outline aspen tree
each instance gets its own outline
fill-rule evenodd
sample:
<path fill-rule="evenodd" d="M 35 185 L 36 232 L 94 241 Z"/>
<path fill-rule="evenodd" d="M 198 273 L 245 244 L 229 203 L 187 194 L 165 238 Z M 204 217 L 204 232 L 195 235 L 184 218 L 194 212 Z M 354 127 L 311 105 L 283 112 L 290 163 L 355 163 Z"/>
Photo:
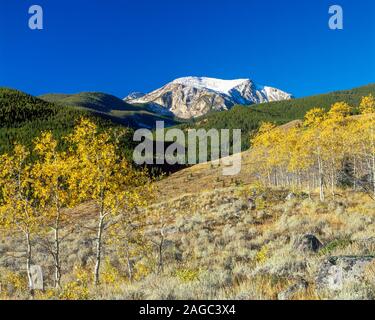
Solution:
<path fill-rule="evenodd" d="M 342 164 L 342 163 L 345 158 L 345 153 L 346 149 L 345 145 L 347 142 L 344 138 L 344 134 L 348 121 L 347 121 L 352 109 L 346 102 L 339 102 L 332 105 L 331 109 L 328 111 L 326 119 L 321 124 L 321 133 L 323 149 L 323 156 L 327 164 L 327 170 L 330 172 L 331 192 L 333 199 L 335 196 L 335 188 L 337 176 L 337 172 Z"/>
<path fill-rule="evenodd" d="M 309 148 L 308 152 L 314 157 L 318 167 L 319 187 L 319 192 L 320 200 L 325 201 L 324 182 L 325 175 L 324 168 L 324 162 L 321 129 L 320 131 L 320 126 L 326 118 L 326 114 L 324 110 L 320 108 L 314 108 L 305 114 L 305 119 L 304 124 L 307 128 L 304 133 L 304 139 L 306 143 L 306 148 Z"/>
<path fill-rule="evenodd" d="M 372 190 L 374 200 L 375 198 L 375 101 L 374 97 L 372 95 L 362 98 L 360 105 L 361 115 L 362 113 L 363 118 L 361 122 L 361 128 L 363 140 L 363 146 L 364 154 L 369 163 L 369 167 L 372 183 Z"/>
<path fill-rule="evenodd" d="M 11 233 L 15 233 L 20 232 L 24 236 L 26 251 L 26 271 L 28 279 L 29 288 L 32 289 L 32 282 L 30 269 L 32 261 L 32 237 L 38 229 L 40 220 L 39 215 L 38 204 L 34 197 L 32 171 L 32 167 L 29 163 L 29 153 L 23 145 L 15 144 L 13 155 L 7 154 L 0 156 L 0 223 L 3 228 Z"/>
<path fill-rule="evenodd" d="M 111 221 L 125 211 L 144 204 L 145 200 L 142 193 L 139 188 L 147 184 L 148 180 L 147 172 L 143 171 L 136 171 L 121 154 L 114 138 L 113 132 L 108 131 L 104 132 L 98 132 L 97 126 L 89 120 L 85 119 L 81 120 L 68 140 L 74 145 L 70 150 L 75 151 L 77 182 L 76 188 L 79 198 L 83 199 L 87 198 L 93 200 L 96 204 L 98 208 L 95 264 L 94 271 L 94 282 L 97 286 L 100 281 L 100 270 L 103 254 L 103 240 L 106 229 Z"/>
<path fill-rule="evenodd" d="M 63 209 L 73 206 L 78 203 L 74 193 L 69 192 L 69 185 L 68 187 L 69 176 L 72 172 L 72 167 L 68 158 L 65 152 L 57 152 L 58 143 L 53 137 L 51 132 L 43 132 L 41 136 L 34 141 L 35 146 L 34 150 L 39 157 L 33 169 L 35 195 L 39 199 L 42 209 L 43 224 L 53 230 L 54 238 L 51 246 L 47 237 L 48 246 L 54 261 L 54 266 L 55 270 L 54 275 L 55 287 L 60 289 L 62 272 L 60 255 L 61 239 L 61 234 L 62 223 L 68 219 L 68 216 L 63 216 Z"/>

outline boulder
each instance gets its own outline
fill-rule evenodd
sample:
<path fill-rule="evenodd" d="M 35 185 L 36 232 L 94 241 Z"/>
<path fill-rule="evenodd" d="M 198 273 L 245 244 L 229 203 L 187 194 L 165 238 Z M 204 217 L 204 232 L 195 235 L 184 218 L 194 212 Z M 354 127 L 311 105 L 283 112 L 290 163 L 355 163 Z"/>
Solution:
<path fill-rule="evenodd" d="M 331 257 L 324 261 L 320 267 L 318 273 L 316 280 L 316 285 L 319 290 L 326 290 L 333 291 L 342 290 L 345 285 L 350 283 L 359 282 L 363 279 L 364 273 L 366 269 L 366 266 L 375 261 L 375 256 L 341 256 L 337 257 Z"/>
<path fill-rule="evenodd" d="M 311 234 L 307 234 L 297 237 L 294 242 L 293 247 L 293 248 L 301 252 L 306 253 L 314 253 L 318 251 L 323 247 L 323 245 L 317 237 Z"/>
<path fill-rule="evenodd" d="M 30 284 L 29 282 L 30 289 L 35 290 L 44 290 L 44 286 L 43 275 L 42 267 L 39 265 L 31 265 L 30 268 Z"/>

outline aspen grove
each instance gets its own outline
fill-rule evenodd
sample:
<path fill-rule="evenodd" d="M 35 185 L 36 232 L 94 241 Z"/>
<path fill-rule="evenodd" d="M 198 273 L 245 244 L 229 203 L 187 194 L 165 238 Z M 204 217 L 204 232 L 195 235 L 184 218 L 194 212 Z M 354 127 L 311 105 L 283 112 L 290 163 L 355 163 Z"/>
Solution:
<path fill-rule="evenodd" d="M 97 217 L 95 262 L 93 266 L 93 282 L 97 285 L 100 281 L 100 269 L 103 256 L 103 235 L 109 227 L 114 218 L 129 214 L 131 210 L 137 206 L 143 206 L 150 197 L 152 192 L 149 176 L 146 170 L 133 168 L 123 155 L 120 149 L 120 138 L 125 133 L 112 130 L 100 132 L 96 124 L 83 117 L 76 126 L 71 134 L 60 141 L 55 140 L 51 132 L 44 132 L 34 140 L 34 147 L 31 151 L 21 144 L 16 144 L 12 154 L 5 154 L 0 156 L 0 228 L 12 236 L 23 235 L 26 250 L 25 263 L 29 286 L 32 290 L 30 270 L 33 257 L 32 240 L 38 237 L 51 255 L 54 262 L 54 282 L 56 289 L 61 288 L 62 264 L 60 257 L 61 253 L 61 231 L 72 218 L 66 213 L 68 209 L 88 201 L 93 202 L 98 209 Z M 60 151 L 59 143 L 68 143 L 69 147 L 67 151 Z"/>
<path fill-rule="evenodd" d="M 375 98 L 370 95 L 362 98 L 359 108 L 360 114 L 354 115 L 353 108 L 343 101 L 333 104 L 328 112 L 320 108 L 315 108 L 306 113 L 304 120 L 289 128 L 278 127 L 271 123 L 263 123 L 257 133 L 251 140 L 253 148 L 252 157 L 253 169 L 251 173 L 263 183 L 270 186 L 293 188 L 295 190 L 308 190 L 309 194 L 314 190 L 318 188 L 320 200 L 324 201 L 328 193 L 334 198 L 338 188 L 352 188 L 358 191 L 364 191 L 375 200 Z"/>

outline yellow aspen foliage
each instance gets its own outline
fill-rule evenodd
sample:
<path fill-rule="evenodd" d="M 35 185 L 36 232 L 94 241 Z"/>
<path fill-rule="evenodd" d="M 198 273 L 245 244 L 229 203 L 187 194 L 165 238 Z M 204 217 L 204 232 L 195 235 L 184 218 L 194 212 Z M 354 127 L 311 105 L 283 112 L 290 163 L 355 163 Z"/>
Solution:
<path fill-rule="evenodd" d="M 363 97 L 360 107 L 362 114 L 362 118 L 360 122 L 360 128 L 358 133 L 361 138 L 360 140 L 361 146 L 360 150 L 362 155 L 367 161 L 370 173 L 369 175 L 372 182 L 371 190 L 375 200 L 375 107 L 374 100 L 373 96 Z"/>
<path fill-rule="evenodd" d="M 63 138 L 68 145 L 67 151 L 60 151 L 59 141 L 54 138 L 51 132 L 43 132 L 34 142 L 34 149 L 29 151 L 22 145 L 16 144 L 12 154 L 0 155 L 0 227 L 12 234 L 22 233 L 24 235 L 26 251 L 26 267 L 30 289 L 32 284 L 30 270 L 32 259 L 33 236 L 38 231 L 38 241 L 42 241 L 53 257 L 55 287 L 62 291 L 62 297 L 69 298 L 79 296 L 86 297 L 88 292 L 77 283 L 72 283 L 61 286 L 62 268 L 61 251 L 62 229 L 71 223 L 71 217 L 66 214 L 66 210 L 86 201 L 94 201 L 98 210 L 94 278 L 95 284 L 99 284 L 100 267 L 102 259 L 105 233 L 115 218 L 129 215 L 126 221 L 131 219 L 130 213 L 134 208 L 146 205 L 153 195 L 153 187 L 147 170 L 140 168 L 133 168 L 124 155 L 120 141 L 126 130 L 99 131 L 95 123 L 83 117 L 75 127 L 73 133 Z"/>
<path fill-rule="evenodd" d="M 371 114 L 375 113 L 375 98 L 371 95 L 367 96 L 362 98 L 359 108 L 361 113 L 362 114 Z"/>
<path fill-rule="evenodd" d="M 362 114 L 358 116 L 352 116 L 352 107 L 344 102 L 334 103 L 328 112 L 320 108 L 315 108 L 306 113 L 302 126 L 291 127 L 284 129 L 268 123 L 262 124 L 258 132 L 251 140 L 252 148 L 250 159 L 254 166 L 251 173 L 261 181 L 266 181 L 269 185 L 306 188 L 310 191 L 319 188 L 319 194 L 320 200 L 324 201 L 326 196 L 326 188 L 330 189 L 332 197 L 335 198 L 337 187 L 345 184 L 365 191 L 375 199 L 375 115 L 374 111 L 375 101 L 371 95 L 363 98 L 359 106 Z"/>
<path fill-rule="evenodd" d="M 295 173 L 301 171 L 306 171 L 313 164 L 313 160 L 309 152 L 309 148 L 305 147 L 308 140 L 306 135 L 301 135 L 300 128 L 291 128 L 286 135 L 286 139 L 287 139 L 283 145 L 286 160 L 288 163 L 288 172 Z"/>
<path fill-rule="evenodd" d="M 325 120 L 326 116 L 325 110 L 321 108 L 313 108 L 306 113 L 304 121 L 304 125 L 307 126 L 316 126 L 323 122 Z"/>
<path fill-rule="evenodd" d="M 34 197 L 32 167 L 28 161 L 30 154 L 23 145 L 16 144 L 12 155 L 5 154 L 0 157 L 0 223 L 1 227 L 10 233 L 21 233 L 25 239 L 26 263 L 26 267 L 29 283 L 29 287 L 31 287 L 31 278 L 30 269 L 32 258 L 32 250 L 31 237 L 39 227 L 40 219 L 40 213 L 38 203 Z"/>
<path fill-rule="evenodd" d="M 328 116 L 329 118 L 338 119 L 340 120 L 350 115 L 352 109 L 347 103 L 343 102 L 338 102 L 334 104 L 333 104 L 328 112 Z"/>
<path fill-rule="evenodd" d="M 99 284 L 100 270 L 102 258 L 103 235 L 107 223 L 116 216 L 127 213 L 135 207 L 145 205 L 150 197 L 152 188 L 146 170 L 135 170 L 127 160 L 121 155 L 121 151 L 116 143 L 117 135 L 110 131 L 104 132 L 99 132 L 97 126 L 89 120 L 85 119 L 81 119 L 74 131 L 67 139 L 71 144 L 71 151 L 73 155 L 74 170 L 75 174 L 72 179 L 74 183 L 71 185 L 80 201 L 88 199 L 93 200 L 96 204 L 98 208 L 96 256 L 96 261 L 94 273 L 94 280 L 95 284 Z"/>
<path fill-rule="evenodd" d="M 61 239 L 60 234 L 61 224 L 70 217 L 63 216 L 63 209 L 74 206 L 79 203 L 77 198 L 69 187 L 70 176 L 73 172 L 73 167 L 71 159 L 63 152 L 58 152 L 58 142 L 54 138 L 51 132 L 43 132 L 34 142 L 34 150 L 38 158 L 32 170 L 33 178 L 34 194 L 37 198 L 42 208 L 43 225 L 49 228 L 44 231 L 53 230 L 54 237 L 50 246 L 55 266 L 55 274 L 54 279 L 55 283 L 55 287 L 60 288 L 61 275 L 60 243 Z M 46 234 L 47 242 L 49 237 Z"/>

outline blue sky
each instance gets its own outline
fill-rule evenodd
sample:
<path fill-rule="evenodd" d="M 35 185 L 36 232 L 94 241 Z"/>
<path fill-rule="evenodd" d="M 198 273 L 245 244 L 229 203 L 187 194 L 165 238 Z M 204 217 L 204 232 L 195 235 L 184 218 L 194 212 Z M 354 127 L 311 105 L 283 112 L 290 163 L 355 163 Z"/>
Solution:
<path fill-rule="evenodd" d="M 292 93 L 298 97 L 341 89 L 346 89 L 375 82 L 375 0 L 266 0 L 191 0 L 187 1 L 165 0 L 66 0 L 62 1 L 40 0 L 2 0 L 0 6 L 0 85 L 19 89 L 35 95 L 51 92 L 75 93 L 82 91 L 103 91 L 123 97 L 131 91 L 149 92 L 180 76 L 208 76 L 226 79 L 251 78 L 261 84 L 271 85 Z M 42 5 L 44 12 L 44 31 L 33 31 L 28 28 L 28 8 L 34 4 Z M 328 28 L 328 7 L 333 4 L 340 4 L 344 11 L 344 30 L 334 31 Z"/>

